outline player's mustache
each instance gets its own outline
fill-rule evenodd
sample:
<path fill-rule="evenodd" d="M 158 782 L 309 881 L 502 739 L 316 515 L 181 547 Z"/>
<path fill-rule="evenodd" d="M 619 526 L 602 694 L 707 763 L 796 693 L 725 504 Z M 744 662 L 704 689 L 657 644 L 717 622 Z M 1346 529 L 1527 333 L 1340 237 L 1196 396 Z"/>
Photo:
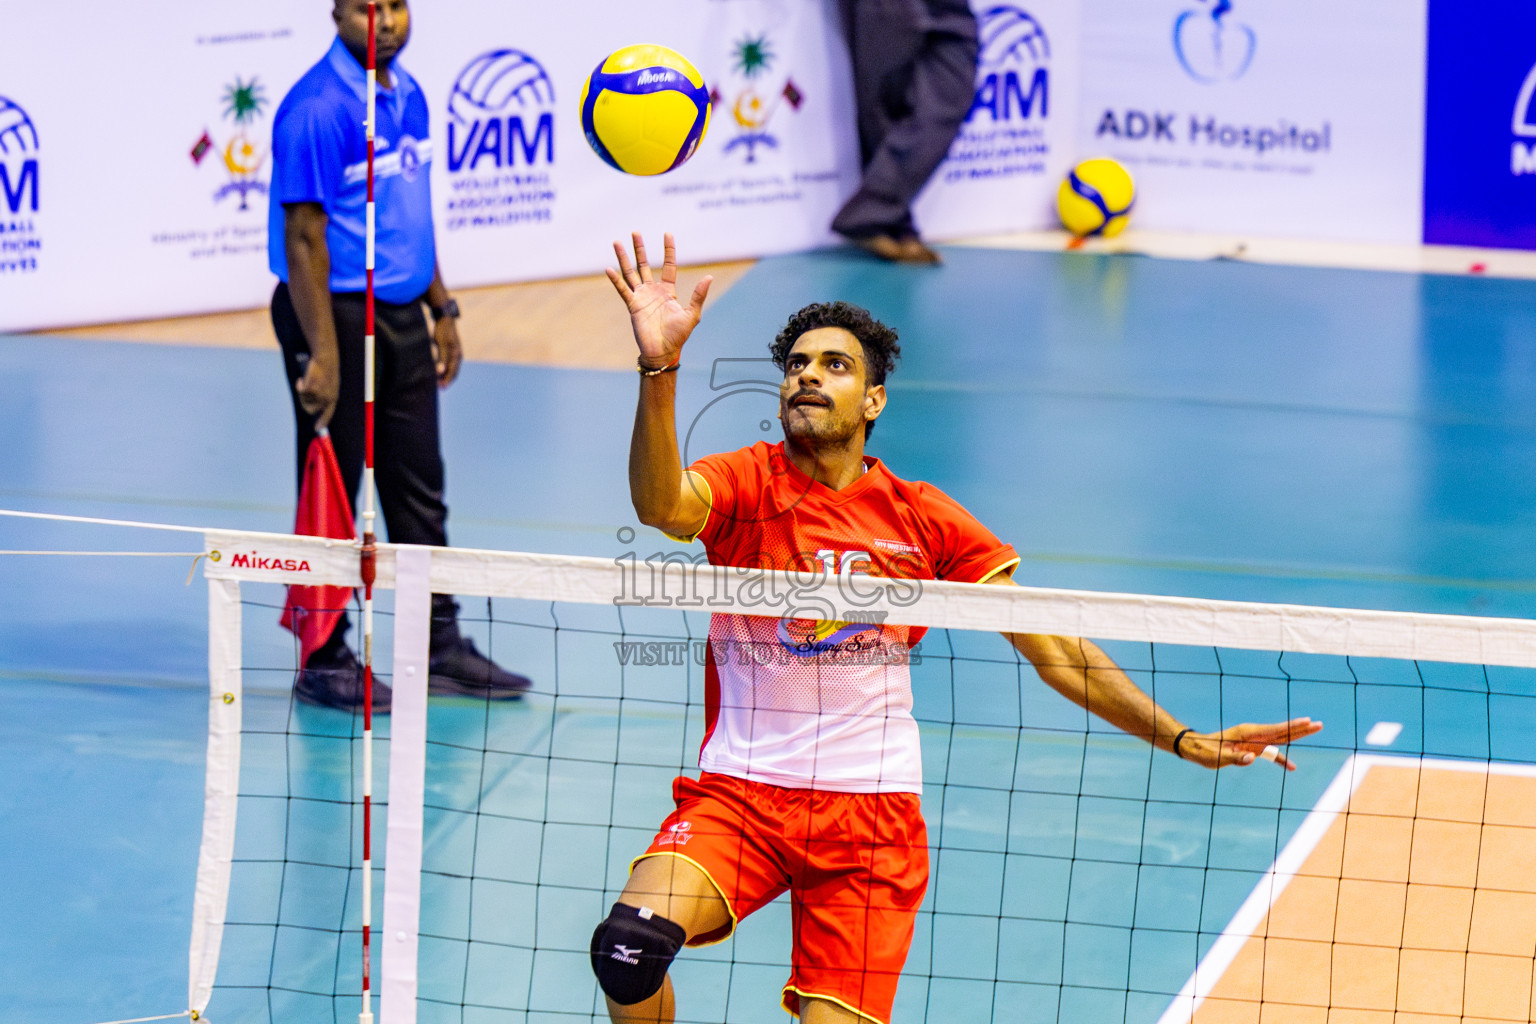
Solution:
<path fill-rule="evenodd" d="M 815 389 L 801 389 L 788 399 L 787 405 L 792 407 L 803 398 L 810 398 L 818 401 L 828 407 L 832 406 L 832 401 L 824 394 L 816 390 Z"/>

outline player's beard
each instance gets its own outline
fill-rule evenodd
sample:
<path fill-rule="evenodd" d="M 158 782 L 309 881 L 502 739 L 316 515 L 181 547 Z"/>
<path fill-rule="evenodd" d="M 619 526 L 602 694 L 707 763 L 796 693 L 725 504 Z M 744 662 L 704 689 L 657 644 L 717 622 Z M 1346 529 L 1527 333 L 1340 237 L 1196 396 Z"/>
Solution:
<path fill-rule="evenodd" d="M 815 448 L 846 446 L 854 437 L 855 433 L 864 429 L 863 419 L 841 414 L 838 405 L 834 402 L 828 406 L 814 407 L 792 407 L 786 404 L 781 412 L 786 438 L 796 443 Z"/>

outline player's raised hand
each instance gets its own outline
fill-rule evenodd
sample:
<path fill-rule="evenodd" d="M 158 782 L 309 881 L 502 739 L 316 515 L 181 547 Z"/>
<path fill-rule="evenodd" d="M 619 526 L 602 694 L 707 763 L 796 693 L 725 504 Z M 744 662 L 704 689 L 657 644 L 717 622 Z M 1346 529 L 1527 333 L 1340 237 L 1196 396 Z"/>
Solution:
<path fill-rule="evenodd" d="M 659 278 L 654 277 L 647 259 L 642 236 L 637 232 L 631 235 L 635 258 L 633 266 L 622 243 L 615 241 L 614 248 L 619 265 L 618 270 L 607 268 L 606 273 L 628 309 L 642 364 L 650 368 L 669 366 L 677 361 L 683 345 L 700 319 L 712 277 L 707 275 L 694 288 L 690 302 L 685 306 L 678 299 L 676 291 L 677 270 L 674 237 L 669 233 L 664 236 L 664 261 Z"/>
<path fill-rule="evenodd" d="M 1180 741 L 1177 753 L 1185 759 L 1212 768 L 1219 768 L 1231 765 L 1249 765 L 1260 759 L 1271 760 L 1282 767 L 1294 771 L 1296 767 L 1279 748 L 1284 745 L 1317 733 L 1324 727 L 1322 722 L 1303 717 L 1280 723 L 1266 724 L 1241 723 L 1218 733 L 1205 734 L 1190 732 Z"/>

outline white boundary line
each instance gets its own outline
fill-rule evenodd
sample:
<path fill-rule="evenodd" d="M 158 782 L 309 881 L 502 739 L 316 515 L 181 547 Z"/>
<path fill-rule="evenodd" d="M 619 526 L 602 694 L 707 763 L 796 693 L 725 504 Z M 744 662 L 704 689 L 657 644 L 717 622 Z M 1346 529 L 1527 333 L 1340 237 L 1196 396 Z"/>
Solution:
<path fill-rule="evenodd" d="M 1190 1024 L 1203 1001 L 1212 992 L 1243 947 L 1255 937 L 1258 927 L 1335 821 L 1348 807 L 1350 799 L 1372 767 L 1404 767 L 1473 773 L 1536 777 L 1536 764 L 1509 764 L 1356 752 L 1348 758 L 1305 819 L 1158 1020 L 1157 1024 Z"/>

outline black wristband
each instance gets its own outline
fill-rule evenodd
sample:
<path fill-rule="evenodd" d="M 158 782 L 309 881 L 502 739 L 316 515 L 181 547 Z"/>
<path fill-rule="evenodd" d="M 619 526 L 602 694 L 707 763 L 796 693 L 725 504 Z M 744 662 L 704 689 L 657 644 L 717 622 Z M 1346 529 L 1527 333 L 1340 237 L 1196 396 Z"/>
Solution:
<path fill-rule="evenodd" d="M 460 317 L 460 310 L 456 299 L 450 297 L 442 307 L 428 306 L 435 322 L 446 318 L 456 319 Z"/>
<path fill-rule="evenodd" d="M 1183 739 L 1187 734 L 1193 731 L 1191 728 L 1185 728 L 1178 733 L 1175 738 L 1172 745 L 1172 752 L 1181 759 L 1185 759 L 1181 751 L 1180 746 Z"/>

